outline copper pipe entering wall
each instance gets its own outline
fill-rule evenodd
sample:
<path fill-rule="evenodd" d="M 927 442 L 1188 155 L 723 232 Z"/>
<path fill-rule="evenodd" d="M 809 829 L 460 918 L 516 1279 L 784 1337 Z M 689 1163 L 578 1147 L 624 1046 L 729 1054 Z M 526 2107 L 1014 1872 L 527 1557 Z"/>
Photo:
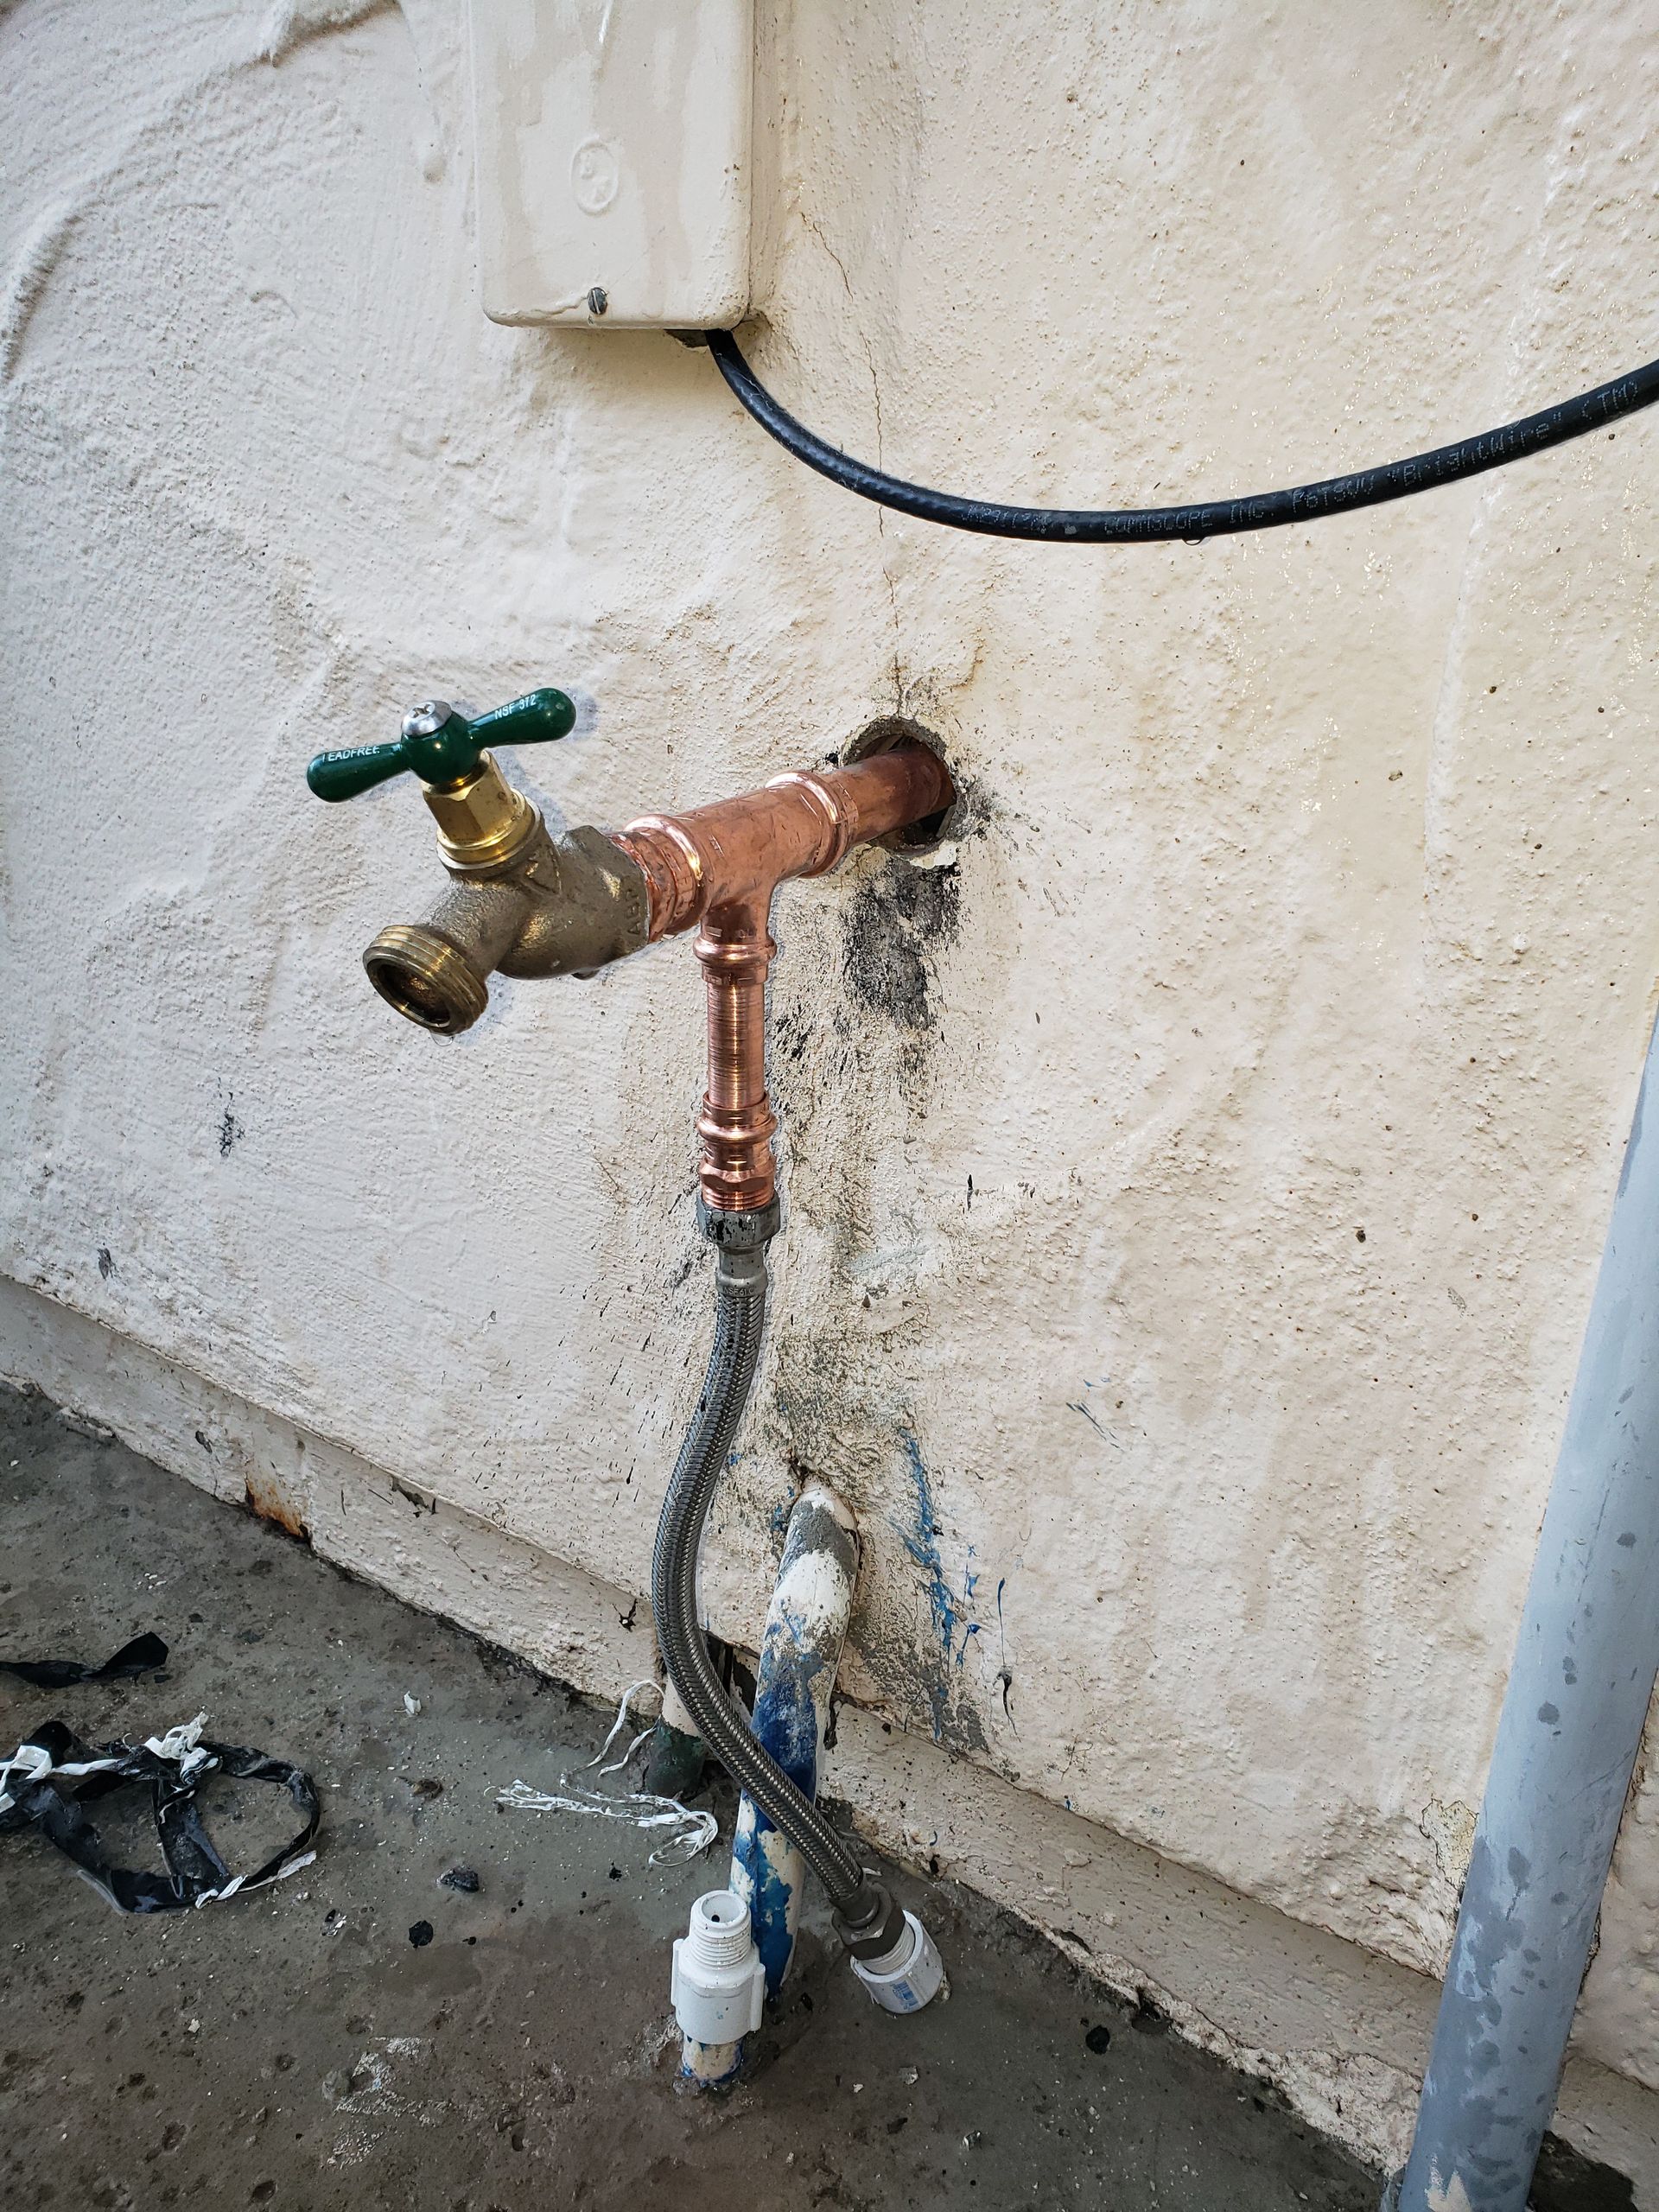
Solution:
<path fill-rule="evenodd" d="M 765 993 L 768 967 L 776 950 L 768 929 L 772 899 L 779 881 L 832 868 L 853 846 L 910 826 L 948 808 L 956 794 L 944 765 L 923 746 L 907 743 L 849 766 L 786 774 L 761 789 L 678 815 L 645 817 L 613 835 L 612 842 L 639 867 L 646 880 L 651 940 L 702 924 L 695 947 L 706 979 L 709 1080 L 697 1125 L 701 1144 L 699 1182 L 706 1204 L 717 1211 L 752 1211 L 771 1203 L 776 1187 L 771 1139 L 777 1123 L 766 1095 L 765 1071 Z"/>

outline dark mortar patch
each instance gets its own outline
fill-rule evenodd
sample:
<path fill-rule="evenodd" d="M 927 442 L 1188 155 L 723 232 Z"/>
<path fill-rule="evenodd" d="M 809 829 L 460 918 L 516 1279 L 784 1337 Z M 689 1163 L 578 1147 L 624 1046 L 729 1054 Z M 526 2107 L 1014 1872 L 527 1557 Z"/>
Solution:
<path fill-rule="evenodd" d="M 955 864 L 927 868 L 895 859 L 867 876 L 849 903 L 842 918 L 844 974 L 855 1001 L 912 1032 L 924 1032 L 936 1026 L 931 995 L 934 949 L 956 938 L 960 921 L 960 878 Z"/>

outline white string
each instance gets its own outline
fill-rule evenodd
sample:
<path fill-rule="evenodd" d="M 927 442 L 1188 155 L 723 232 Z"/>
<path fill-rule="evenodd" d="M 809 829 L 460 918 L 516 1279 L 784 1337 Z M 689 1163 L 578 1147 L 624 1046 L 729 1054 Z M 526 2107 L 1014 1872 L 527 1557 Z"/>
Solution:
<path fill-rule="evenodd" d="M 685 1864 L 701 1856 L 716 1840 L 719 1824 L 711 1810 L 689 1808 L 676 1799 L 648 1792 L 607 1793 L 577 1781 L 568 1773 L 561 1776 L 556 1791 L 538 1791 L 519 1779 L 498 1796 L 498 1803 L 518 1809 L 568 1812 L 621 1821 L 640 1830 L 670 1828 L 675 1831 L 650 1853 L 647 1863 L 654 1867 Z M 624 1692 L 613 1725 L 597 1753 L 579 1772 L 598 1769 L 601 1777 L 622 1771 L 651 1735 L 654 1723 L 635 1735 L 618 1759 L 601 1764 L 627 1725 L 631 1704 L 639 1692 L 660 1692 L 654 1680 L 647 1678 L 631 1683 Z"/>

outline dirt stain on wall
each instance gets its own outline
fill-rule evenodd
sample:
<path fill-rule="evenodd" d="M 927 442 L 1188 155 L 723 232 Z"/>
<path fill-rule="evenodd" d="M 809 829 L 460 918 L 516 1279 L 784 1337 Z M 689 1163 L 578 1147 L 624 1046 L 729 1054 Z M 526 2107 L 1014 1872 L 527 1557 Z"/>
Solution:
<path fill-rule="evenodd" d="M 843 973 L 854 1002 L 912 1033 L 927 1033 L 935 1025 L 932 998 L 938 951 L 956 938 L 960 919 L 960 878 L 956 862 L 928 867 L 897 859 L 866 877 L 849 902 L 842 918 Z"/>

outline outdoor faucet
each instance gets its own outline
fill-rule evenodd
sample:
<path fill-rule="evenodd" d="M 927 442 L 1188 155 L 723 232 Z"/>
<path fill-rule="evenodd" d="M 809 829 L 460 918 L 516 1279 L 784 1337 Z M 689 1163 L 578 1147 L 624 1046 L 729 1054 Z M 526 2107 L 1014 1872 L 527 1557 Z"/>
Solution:
<path fill-rule="evenodd" d="M 705 973 L 709 1079 L 698 1121 L 701 1195 L 715 1214 L 766 1210 L 775 1197 L 772 1114 L 765 1083 L 765 984 L 775 947 L 769 928 L 772 898 L 779 881 L 830 870 L 855 846 L 941 818 L 956 795 L 945 766 L 925 745 L 909 737 L 848 765 L 788 773 L 756 790 L 677 815 L 645 814 L 613 834 L 582 826 L 553 836 L 533 803 L 510 785 L 487 748 L 491 742 L 552 742 L 570 734 L 576 713 L 565 693 L 543 688 L 473 721 L 437 700 L 411 710 L 397 742 L 317 755 L 307 772 L 312 792 L 328 801 L 348 799 L 407 769 L 419 777 L 451 883 L 425 922 L 383 928 L 363 957 L 373 988 L 405 1018 L 443 1035 L 464 1031 L 486 1010 L 492 973 L 520 978 L 569 974 L 584 977 L 660 938 L 700 925 L 694 949 Z"/>
<path fill-rule="evenodd" d="M 728 2079 L 741 2065 L 743 2039 L 759 2024 L 765 1974 L 753 1933 L 755 1911 L 768 1919 L 769 1938 L 791 1939 L 804 1870 L 823 1880 L 855 1971 L 876 2002 L 892 2012 L 918 2011 L 945 1987 L 944 1967 L 925 1929 L 864 1866 L 856 1843 L 828 1820 L 791 1769 L 730 1700 L 711 1660 L 697 1605 L 697 1565 L 707 1516 L 751 1390 L 763 1331 L 767 1281 L 766 1248 L 780 1224 L 765 1065 L 766 981 L 776 948 L 769 931 L 772 896 L 782 880 L 825 874 L 856 844 L 913 829 L 924 842 L 941 826 L 956 793 L 944 764 L 910 734 L 843 765 L 786 773 L 759 789 L 679 814 L 645 814 L 613 834 L 582 827 L 553 837 L 533 804 L 508 784 L 486 748 L 488 739 L 549 742 L 570 733 L 575 709 L 563 692 L 542 689 L 473 721 L 436 700 L 410 712 L 397 743 L 318 755 L 307 772 L 311 791 L 326 799 L 346 799 L 408 768 L 419 777 L 452 883 L 426 922 L 382 929 L 363 957 L 374 988 L 410 1020 L 444 1033 L 467 1029 L 487 1006 L 490 976 L 588 975 L 662 938 L 692 929 L 705 982 L 709 1071 L 698 1121 L 699 1225 L 715 1249 L 716 1329 L 704 1387 L 663 1501 L 652 1563 L 652 1610 L 665 1671 L 693 1730 L 743 1789 L 754 1834 L 761 1815 L 799 1856 L 779 1860 L 769 1905 L 718 1891 L 699 1900 L 677 1954 L 672 1993 L 683 2036 L 682 2075 L 702 2086 Z"/>

